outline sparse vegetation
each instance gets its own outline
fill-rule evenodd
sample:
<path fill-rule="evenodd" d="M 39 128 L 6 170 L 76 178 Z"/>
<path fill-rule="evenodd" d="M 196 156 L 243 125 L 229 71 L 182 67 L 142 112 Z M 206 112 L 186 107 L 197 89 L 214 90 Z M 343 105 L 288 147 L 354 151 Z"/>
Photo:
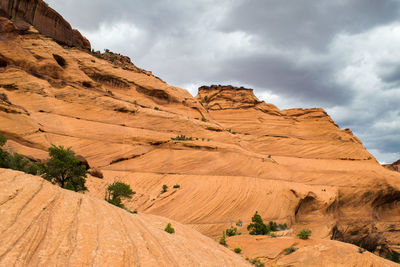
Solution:
<path fill-rule="evenodd" d="M 110 50 L 108 49 L 104 49 L 105 54 L 106 53 L 110 53 Z"/>
<path fill-rule="evenodd" d="M 219 244 L 224 245 L 222 246 L 227 246 L 226 239 L 225 231 L 223 231 L 221 238 L 219 240 Z"/>
<path fill-rule="evenodd" d="M 231 227 L 225 230 L 226 236 L 230 236 L 241 235 L 241 234 L 236 227 L 231 226 Z"/>
<path fill-rule="evenodd" d="M 234 250 L 234 252 L 238 254 L 241 253 L 242 249 L 239 247 L 235 247 Z"/>
<path fill-rule="evenodd" d="M 74 152 L 70 148 L 66 148 L 66 149 L 62 146 L 56 146 L 52 145 L 49 149 L 49 153 L 50 157 L 43 165 L 43 177 L 47 180 L 53 183 L 58 185 L 63 188 L 78 192 L 79 191 L 86 191 L 87 189 L 85 185 L 86 179 L 86 166 L 82 164 L 76 157 Z"/>
<path fill-rule="evenodd" d="M 359 247 L 358 252 L 362 254 L 363 253 L 367 250 L 366 249 Z"/>
<path fill-rule="evenodd" d="M 206 103 L 208 100 L 208 96 L 204 96 L 204 98 L 203 98 Z"/>
<path fill-rule="evenodd" d="M 261 217 L 258 213 L 258 211 L 257 210 L 252 218 L 252 223 L 251 223 L 247 226 L 247 230 L 251 231 L 249 233 L 249 234 L 254 235 L 265 235 L 269 234 L 270 230 L 263 222 L 262 218 Z"/>
<path fill-rule="evenodd" d="M 155 110 L 159 111 L 159 107 L 155 106 L 157 107 L 154 107 Z"/>
<path fill-rule="evenodd" d="M 270 232 L 270 235 L 272 238 L 276 238 L 278 236 L 276 234 L 272 232 L 271 234 Z"/>
<path fill-rule="evenodd" d="M 2 149 L 2 145 L 3 147 L 7 141 L 6 137 L 0 133 L 0 168 L 7 168 L 15 170 L 24 172 L 29 174 L 36 175 L 38 174 L 41 168 L 42 167 L 38 164 L 30 160 L 22 155 L 17 153 L 13 153 L 11 154 L 8 152 Z"/>
<path fill-rule="evenodd" d="M 243 221 L 239 219 L 236 223 L 236 226 L 241 227 L 243 226 Z"/>
<path fill-rule="evenodd" d="M 106 197 L 106 201 L 107 201 L 112 204 L 119 207 L 124 208 L 124 206 L 122 203 L 122 198 L 126 198 L 130 199 L 136 193 L 132 191 L 130 185 L 120 182 L 117 181 L 107 187 Z"/>
<path fill-rule="evenodd" d="M 161 193 L 163 193 L 167 192 L 168 188 L 168 187 L 165 183 L 162 187 L 162 189 Z"/>
<path fill-rule="evenodd" d="M 175 184 L 173 187 L 173 188 L 178 189 L 180 188 L 180 185 L 179 184 Z"/>
<path fill-rule="evenodd" d="M 170 234 L 171 234 L 175 233 L 175 229 L 172 227 L 171 223 L 168 223 L 164 230 L 165 231 Z"/>
<path fill-rule="evenodd" d="M 283 250 L 283 252 L 287 255 L 288 255 L 296 251 L 298 248 L 297 248 L 293 246 L 290 247 Z"/>
<path fill-rule="evenodd" d="M 304 229 L 300 231 L 297 235 L 297 237 L 304 240 L 308 239 L 312 232 L 310 229 Z"/>
<path fill-rule="evenodd" d="M 208 122 L 207 121 L 203 116 L 201 120 L 204 122 Z"/>
<path fill-rule="evenodd" d="M 247 258 L 245 259 L 249 261 L 249 262 L 257 267 L 263 267 L 266 265 L 259 259 L 251 259 Z"/>
<path fill-rule="evenodd" d="M 178 141 L 192 141 L 193 139 L 193 137 L 187 137 L 184 135 L 179 135 L 174 138 L 170 138 L 173 140 Z"/>

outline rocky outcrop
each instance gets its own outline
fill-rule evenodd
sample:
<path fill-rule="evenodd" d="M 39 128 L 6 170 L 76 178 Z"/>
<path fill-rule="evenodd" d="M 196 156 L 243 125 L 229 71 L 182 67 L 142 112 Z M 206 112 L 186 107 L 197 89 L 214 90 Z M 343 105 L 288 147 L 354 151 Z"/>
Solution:
<path fill-rule="evenodd" d="M 255 108 L 263 110 L 267 112 L 278 113 L 280 112 L 275 106 L 271 104 L 267 104 L 264 102 L 259 100 L 254 94 L 252 89 L 241 87 L 237 87 L 229 85 L 213 85 L 209 86 L 203 86 L 198 89 L 197 99 L 209 110 L 241 109 L 251 108 Z"/>
<path fill-rule="evenodd" d="M 69 46 L 79 47 L 85 49 L 90 49 L 91 47 L 90 43 L 86 38 L 81 35 L 79 31 L 72 29 L 71 25 L 59 14 L 51 8 L 42 0 L 2 0 L 0 3 L 0 15 L 17 20 L 21 19 L 31 24 L 41 33 L 56 40 L 56 41 Z"/>
<path fill-rule="evenodd" d="M 395 161 L 394 163 L 390 164 L 384 164 L 383 166 L 388 169 L 391 170 L 395 171 L 400 172 L 400 160 Z"/>

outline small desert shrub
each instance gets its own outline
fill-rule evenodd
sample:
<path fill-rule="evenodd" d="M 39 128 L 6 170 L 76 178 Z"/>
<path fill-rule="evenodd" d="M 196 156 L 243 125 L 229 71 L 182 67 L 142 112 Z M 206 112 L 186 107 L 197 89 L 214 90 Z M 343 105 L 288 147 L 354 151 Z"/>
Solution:
<path fill-rule="evenodd" d="M 104 49 L 105 54 L 106 53 L 110 53 L 110 50 L 108 49 Z"/>
<path fill-rule="evenodd" d="M 276 238 L 278 236 L 274 233 L 272 233 L 269 235 L 273 238 Z"/>
<path fill-rule="evenodd" d="M 168 188 L 168 186 L 164 184 L 162 187 L 162 189 L 161 193 L 163 193 L 167 192 Z"/>
<path fill-rule="evenodd" d="M 261 217 L 258 213 L 257 210 L 252 218 L 252 223 L 251 223 L 247 226 L 247 230 L 251 231 L 249 233 L 249 234 L 254 235 L 265 235 L 269 234 L 270 230 L 268 226 L 263 223 L 263 221 Z"/>
<path fill-rule="evenodd" d="M 204 98 L 203 98 L 206 103 L 208 100 L 208 96 L 204 96 Z"/>
<path fill-rule="evenodd" d="M 366 249 L 359 247 L 358 252 L 362 254 L 363 253 L 367 250 Z"/>
<path fill-rule="evenodd" d="M 184 135 L 179 135 L 174 138 L 170 138 L 173 140 L 178 141 L 192 141 L 193 139 L 193 137 L 187 137 Z"/>
<path fill-rule="evenodd" d="M 157 107 L 154 107 L 155 110 L 159 111 L 159 107 L 155 106 Z"/>
<path fill-rule="evenodd" d="M 288 255 L 296 251 L 298 248 L 292 246 L 283 250 L 286 255 Z"/>
<path fill-rule="evenodd" d="M 201 120 L 204 122 L 208 122 L 207 121 L 203 116 Z"/>
<path fill-rule="evenodd" d="M 227 246 L 226 240 L 226 236 L 224 230 L 223 233 L 219 241 L 219 245 L 220 244 L 224 246 Z"/>
<path fill-rule="evenodd" d="M 175 232 L 175 231 L 173 227 L 172 228 L 171 223 L 168 223 L 164 230 L 165 231 L 170 234 L 176 233 Z"/>
<path fill-rule="evenodd" d="M 304 240 L 308 239 L 312 232 L 310 229 L 304 229 L 300 231 L 297 235 L 297 237 Z"/>
<path fill-rule="evenodd" d="M 249 262 L 257 267 L 263 267 L 266 265 L 259 259 L 250 259 L 246 258 Z"/>
<path fill-rule="evenodd" d="M 236 227 L 231 226 L 230 228 L 226 229 L 226 231 L 225 231 L 227 236 L 232 236 L 239 235 L 242 233 L 238 232 L 238 231 Z"/>
<path fill-rule="evenodd" d="M 179 184 L 176 184 L 172 187 L 176 189 L 180 188 L 180 185 Z"/>
<path fill-rule="evenodd" d="M 236 223 L 236 226 L 241 227 L 242 227 L 243 223 L 242 220 L 239 219 Z"/>
<path fill-rule="evenodd" d="M 236 247 L 235 249 L 234 247 L 234 252 L 239 254 L 240 252 L 241 254 L 242 249 L 240 247 Z"/>

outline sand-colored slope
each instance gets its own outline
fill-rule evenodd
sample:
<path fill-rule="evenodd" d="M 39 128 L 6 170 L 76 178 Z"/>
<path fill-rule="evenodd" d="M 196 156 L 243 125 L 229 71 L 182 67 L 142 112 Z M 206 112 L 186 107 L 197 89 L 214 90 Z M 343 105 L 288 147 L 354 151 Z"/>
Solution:
<path fill-rule="evenodd" d="M 131 214 L 106 202 L 59 188 L 38 177 L 28 175 L 15 171 L 0 169 L 0 212 L 1 216 L 0 225 L 1 238 L 0 253 L 0 266 L 181 266 L 248 266 L 244 260 L 229 250 L 195 231 L 176 222 L 172 222 L 177 233 L 168 235 L 163 229 L 170 220 L 156 216 L 141 214 Z"/>
<path fill-rule="evenodd" d="M 281 237 L 275 238 L 259 236 L 235 236 L 227 239 L 228 247 L 233 248 L 238 247 L 242 249 L 241 255 L 250 259 L 259 258 L 268 266 L 314 267 L 319 267 L 324 266 L 328 267 L 333 266 L 337 267 L 341 266 L 352 267 L 371 267 L 378 266 L 382 267 L 399 266 L 398 264 L 380 257 L 367 251 L 360 251 L 359 247 L 349 244 L 337 241 L 316 239 L 303 240 L 295 238 Z M 295 252 L 288 254 L 283 250 L 292 247 L 296 248 Z"/>
<path fill-rule="evenodd" d="M 399 174 L 382 168 L 350 130 L 341 130 L 322 109 L 307 109 L 279 110 L 274 106 L 258 100 L 251 91 L 243 88 L 221 87 L 201 88 L 196 99 L 185 90 L 171 86 L 151 74 L 134 67 L 130 70 L 75 48 L 64 48 L 31 28 L 20 36 L 16 30 L 1 34 L 0 51 L 0 93 L 6 94 L 7 99 L 0 99 L 0 130 L 9 140 L 6 145 L 7 150 L 19 152 L 36 159 L 46 159 L 47 148 L 52 144 L 70 146 L 78 154 L 86 158 L 90 166 L 99 168 L 104 174 L 104 179 L 88 178 L 89 194 L 103 199 L 105 186 L 117 179 L 128 182 L 138 194 L 125 205 L 140 212 L 159 215 L 182 222 L 213 238 L 218 235 L 234 220 L 241 219 L 247 223 L 257 209 L 265 220 L 288 223 L 294 232 L 304 227 L 311 228 L 316 237 L 339 239 L 359 244 L 379 235 L 379 246 L 387 249 L 396 249 L 400 239 Z M 178 141 L 170 139 L 182 134 L 193 138 L 189 141 Z M 56 62 L 54 54 L 64 58 L 66 63 L 63 67 Z M 160 194 L 163 183 L 171 188 L 166 194 Z M 172 189 L 173 184 L 181 184 L 180 190 Z"/>

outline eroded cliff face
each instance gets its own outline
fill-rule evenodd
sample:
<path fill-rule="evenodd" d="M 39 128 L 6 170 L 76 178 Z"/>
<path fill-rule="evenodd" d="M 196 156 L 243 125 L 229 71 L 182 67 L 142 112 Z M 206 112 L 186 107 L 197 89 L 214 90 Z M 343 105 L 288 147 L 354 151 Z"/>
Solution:
<path fill-rule="evenodd" d="M 90 42 L 80 34 L 80 32 L 72 28 L 70 24 L 59 14 L 51 8 L 42 0 L 2 0 L 0 3 L 0 16 L 5 16 L 11 19 L 18 20 L 24 20 L 32 25 L 42 34 L 52 38 L 59 42 L 70 46 L 79 47 L 85 49 L 91 49 Z"/>
<path fill-rule="evenodd" d="M 365 246 L 378 253 L 399 251 L 400 235 L 400 189 L 398 183 L 400 174 L 383 168 L 348 129 L 341 130 L 322 108 L 281 110 L 256 98 L 251 90 L 229 86 L 213 86 L 200 88 L 198 97 L 194 98 L 185 90 L 171 86 L 147 72 L 113 63 L 76 48 L 66 49 L 31 27 L 25 28 L 3 17 L 0 21 L 0 130 L 9 140 L 5 147 L 40 161 L 47 157 L 47 148 L 54 144 L 69 147 L 87 160 L 89 166 L 102 171 L 103 179 L 88 176 L 88 195 L 103 200 L 105 187 L 117 179 L 130 184 L 136 194 L 132 200 L 127 201 L 125 205 L 142 213 L 168 217 L 214 238 L 239 219 L 244 222 L 240 229 L 247 238 L 257 240 L 247 235 L 246 227 L 255 211 L 259 212 L 265 221 L 272 220 L 289 225 L 290 230 L 282 234 L 292 239 L 301 228 L 312 228 L 314 238 L 337 239 Z M 192 138 L 186 141 L 174 140 L 179 134 Z M 165 183 L 169 188 L 166 193 L 159 193 Z M 351 247 L 351 253 L 359 253 Z M 181 188 L 173 188 L 178 183 Z"/>

